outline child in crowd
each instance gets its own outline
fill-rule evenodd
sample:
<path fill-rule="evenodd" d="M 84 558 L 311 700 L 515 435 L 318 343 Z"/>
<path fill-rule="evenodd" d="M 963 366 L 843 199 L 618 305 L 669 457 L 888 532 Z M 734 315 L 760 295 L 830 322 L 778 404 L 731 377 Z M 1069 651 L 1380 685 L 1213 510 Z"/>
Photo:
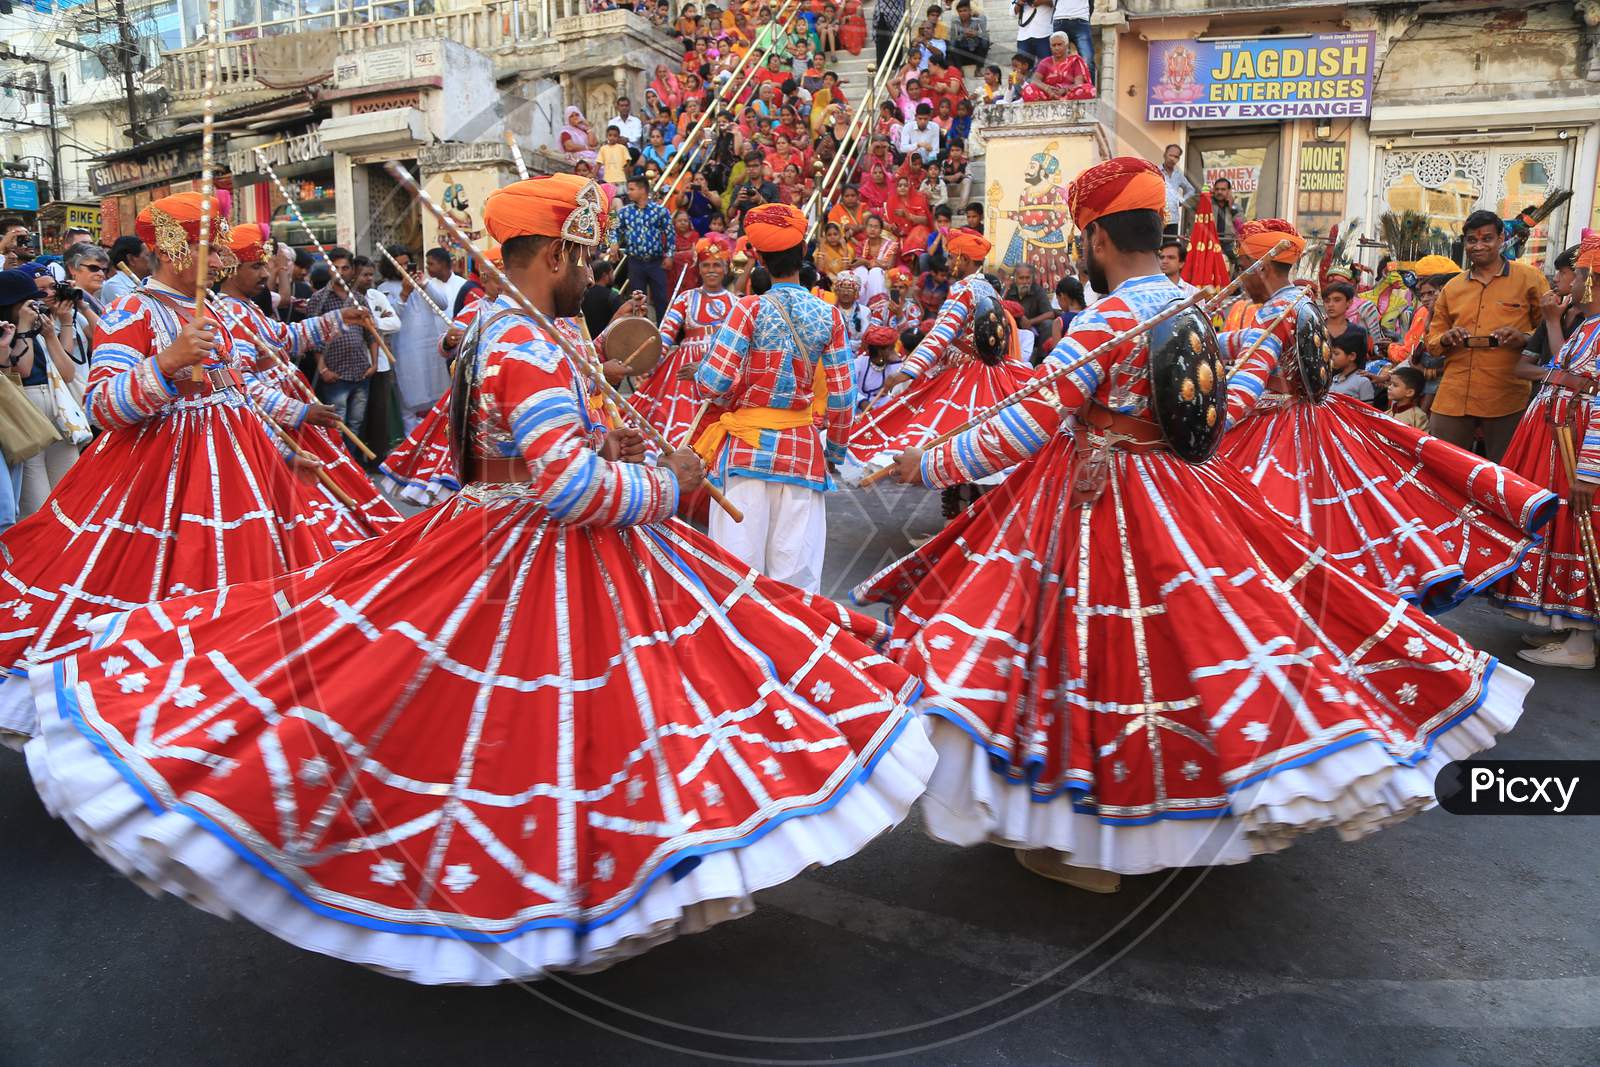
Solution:
<path fill-rule="evenodd" d="M 981 202 L 974 201 L 968 203 L 965 209 L 966 221 L 966 226 L 980 234 L 984 234 L 984 207 Z"/>
<path fill-rule="evenodd" d="M 1428 413 L 1420 404 L 1426 380 L 1421 370 L 1410 365 L 1393 368 L 1389 375 L 1388 394 L 1390 404 L 1388 414 L 1393 418 L 1414 428 L 1426 430 L 1429 419 Z"/>
<path fill-rule="evenodd" d="M 1354 329 L 1332 338 L 1331 364 L 1335 376 L 1329 392 L 1345 395 L 1371 405 L 1375 399 L 1375 391 L 1371 380 L 1360 370 L 1366 354 L 1366 336 L 1364 331 Z"/>

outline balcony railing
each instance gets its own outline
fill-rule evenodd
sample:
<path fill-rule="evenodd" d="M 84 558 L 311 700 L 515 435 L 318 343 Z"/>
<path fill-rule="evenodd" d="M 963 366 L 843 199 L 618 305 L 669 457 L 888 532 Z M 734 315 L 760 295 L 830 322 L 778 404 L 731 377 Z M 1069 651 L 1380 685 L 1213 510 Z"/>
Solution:
<path fill-rule="evenodd" d="M 337 34 L 337 53 L 348 55 L 374 46 L 441 37 L 489 54 L 549 40 L 559 21 L 564 29 L 575 25 L 570 21 L 589 14 L 587 0 L 492 0 L 486 3 L 414 17 L 359 22 L 324 31 L 309 30 L 256 39 L 226 41 L 219 50 L 218 100 L 229 94 L 272 92 L 268 85 L 286 85 L 295 73 L 314 84 L 318 70 L 331 72 L 332 52 L 326 35 Z M 208 50 L 205 44 L 164 52 L 157 77 L 175 101 L 196 101 L 203 96 Z M 621 11 L 595 16 L 603 21 L 607 15 L 625 16 Z"/>

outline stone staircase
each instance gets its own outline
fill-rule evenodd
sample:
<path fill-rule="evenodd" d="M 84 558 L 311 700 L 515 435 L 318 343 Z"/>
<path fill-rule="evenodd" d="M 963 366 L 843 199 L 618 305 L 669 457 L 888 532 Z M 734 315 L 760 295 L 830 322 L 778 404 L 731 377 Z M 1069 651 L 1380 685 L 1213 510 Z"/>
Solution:
<path fill-rule="evenodd" d="M 874 3 L 867 7 L 868 39 L 860 55 L 854 57 L 847 51 L 838 51 L 828 69 L 837 73 L 848 100 L 856 107 L 860 104 L 870 86 L 876 61 L 876 52 L 871 31 Z M 1017 24 L 1013 7 L 1004 0 L 973 0 L 974 13 L 987 15 L 991 46 L 987 61 L 1008 74 L 1011 57 L 1015 51 Z M 982 200 L 981 192 L 985 187 L 985 164 L 981 155 L 975 153 L 970 167 L 972 198 Z M 932 0 L 906 0 L 913 17 L 925 14 Z M 954 0 L 940 0 L 940 6 L 946 8 L 943 17 L 947 24 L 954 23 Z M 968 89 L 976 92 L 981 76 L 968 74 Z M 974 142 L 968 150 L 976 150 L 979 146 Z M 960 205 L 952 205 L 959 215 Z"/>

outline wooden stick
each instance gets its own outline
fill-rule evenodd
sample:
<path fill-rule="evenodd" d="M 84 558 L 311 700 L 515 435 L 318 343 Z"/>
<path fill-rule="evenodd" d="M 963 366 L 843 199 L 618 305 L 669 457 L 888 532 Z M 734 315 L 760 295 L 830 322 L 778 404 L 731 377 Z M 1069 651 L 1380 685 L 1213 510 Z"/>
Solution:
<path fill-rule="evenodd" d="M 1264 327 L 1261 335 L 1241 354 L 1239 358 L 1228 370 L 1226 377 L 1230 378 L 1242 368 L 1246 362 L 1267 340 L 1273 336 L 1278 326 L 1296 311 L 1299 303 L 1317 283 L 1308 281 L 1296 296 L 1283 311 L 1278 314 Z"/>
<path fill-rule="evenodd" d="M 215 93 L 218 74 L 218 57 L 220 30 L 220 0 L 209 0 L 207 20 L 208 43 L 203 91 L 201 201 L 195 269 L 195 313 L 198 320 L 206 319 L 206 295 L 210 284 L 209 257 L 211 248 L 212 218 L 215 209 L 214 150 Z M 191 380 L 197 382 L 205 380 L 204 359 L 191 365 Z"/>
<path fill-rule="evenodd" d="M 1069 363 L 1063 363 L 980 412 L 961 425 L 937 436 L 922 446 L 924 450 L 934 448 L 991 419 L 1004 410 L 1045 389 L 1059 379 L 1092 362 L 1104 354 L 1143 335 L 1162 323 L 1202 302 L 1206 295 L 1202 290 L 1169 306 L 1150 318 L 1126 330 Z M 864 487 L 882 479 L 894 470 L 892 464 L 863 478 L 859 485 Z"/>
<path fill-rule="evenodd" d="M 552 341 L 578 366 L 593 369 L 598 387 L 609 405 L 614 405 L 621 416 L 653 442 L 664 454 L 673 451 L 672 447 L 655 427 L 645 420 L 607 380 L 592 357 L 575 351 L 550 318 L 537 308 L 505 274 L 498 266 L 484 258 L 483 264 L 498 280 L 505 294 L 526 315 L 545 331 Z M 450 235 L 455 242 L 465 248 L 472 249 L 472 244 L 460 227 L 439 207 L 403 166 L 391 160 L 384 167 L 395 180 L 409 191 Z M 744 515 L 708 479 L 705 484 L 710 496 L 736 521 L 741 523 Z"/>
<path fill-rule="evenodd" d="M 1578 528 L 1581 546 L 1588 563 L 1591 589 L 1595 586 L 1600 570 L 1600 548 L 1596 544 L 1591 515 L 1586 511 L 1580 511 L 1571 505 L 1571 488 L 1576 484 L 1576 451 L 1570 426 L 1561 422 L 1553 427 L 1564 469 L 1569 480 L 1568 507 L 1572 510 L 1575 524 Z"/>
<path fill-rule="evenodd" d="M 258 147 L 255 151 L 259 166 L 267 173 L 277 187 L 292 215 L 304 231 L 319 255 L 327 259 L 327 251 L 306 222 L 299 206 L 262 151 Z M 370 310 L 364 300 L 359 300 L 345 283 L 342 276 L 329 259 L 331 283 L 337 286 L 341 294 L 361 308 Z M 392 367 L 398 367 L 398 360 L 373 321 L 369 326 L 363 326 L 364 332 L 370 332 L 373 339 L 388 358 Z"/>
<path fill-rule="evenodd" d="M 504 134 L 504 139 L 511 151 L 513 161 L 519 180 L 527 180 L 530 176 L 523 154 L 517 142 L 513 133 L 510 129 L 505 129 Z"/>
<path fill-rule="evenodd" d="M 444 323 L 447 329 L 454 326 L 452 319 L 443 310 L 427 293 L 424 285 L 413 280 L 413 287 L 423 299 L 427 305 Z M 398 271 L 404 276 L 408 274 L 380 242 L 376 246 L 381 255 Z"/>
<path fill-rule="evenodd" d="M 231 324 L 240 327 L 252 342 L 280 365 L 293 366 L 276 347 L 263 339 L 242 316 L 233 315 L 225 305 L 219 302 L 213 308 L 213 313 L 221 312 L 230 316 Z M 336 426 L 343 436 L 370 460 L 377 459 L 375 455 L 342 419 L 336 421 Z M 302 381 L 297 371 L 287 375 L 296 384 L 301 400 L 317 403 L 321 402 L 309 385 Z"/>
<path fill-rule="evenodd" d="M 691 443 L 697 426 L 706 415 L 711 407 L 712 401 L 704 400 L 690 422 L 683 438 L 678 447 L 683 448 L 691 447 Z"/>

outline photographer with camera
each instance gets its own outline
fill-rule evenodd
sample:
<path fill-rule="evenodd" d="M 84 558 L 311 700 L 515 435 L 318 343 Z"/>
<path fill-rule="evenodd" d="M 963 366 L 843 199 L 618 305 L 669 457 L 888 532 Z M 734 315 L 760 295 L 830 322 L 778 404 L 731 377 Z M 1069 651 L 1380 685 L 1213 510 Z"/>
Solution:
<path fill-rule="evenodd" d="M 52 372 L 64 383 L 70 383 L 78 376 L 75 364 L 63 346 L 61 335 L 71 336 L 73 301 L 56 296 L 57 283 L 46 273 L 15 269 L 0 272 L 0 319 L 10 326 L 7 349 L 0 361 L 7 373 L 15 374 L 30 403 L 53 424 L 60 428 L 50 380 Z M 64 436 L 21 464 L 18 518 L 37 512 L 78 456 L 78 447 Z"/>
<path fill-rule="evenodd" d="M 34 259 L 37 253 L 33 241 L 33 237 L 27 226 L 20 218 L 10 217 L 0 220 L 0 265 L 5 269 L 15 268 Z"/>
<path fill-rule="evenodd" d="M 74 288 L 82 295 L 74 301 L 73 344 L 67 352 L 79 369 L 77 375 L 67 386 L 79 403 L 83 402 L 94 333 L 106 308 L 101 298 L 111 271 L 110 260 L 106 251 L 97 245 L 84 241 L 72 246 L 65 255 L 64 266 L 69 278 L 68 288 Z M 63 292 L 58 285 L 58 294 Z"/>

